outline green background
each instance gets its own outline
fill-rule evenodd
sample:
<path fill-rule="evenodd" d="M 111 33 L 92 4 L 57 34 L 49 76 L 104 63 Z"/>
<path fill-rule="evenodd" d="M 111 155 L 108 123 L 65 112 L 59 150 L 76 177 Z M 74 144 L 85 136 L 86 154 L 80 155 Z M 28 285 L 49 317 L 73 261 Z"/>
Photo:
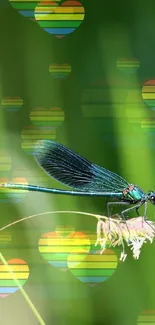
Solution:
<path fill-rule="evenodd" d="M 141 94 L 142 87 L 145 81 L 155 78 L 155 40 L 154 36 L 155 22 L 155 4 L 143 3 L 139 1 L 111 1 L 90 0 L 83 2 L 86 14 L 84 21 L 77 31 L 62 39 L 58 39 L 44 32 L 38 24 L 23 17 L 4 1 L 0 2 L 0 101 L 7 96 L 20 96 L 24 101 L 24 107 L 18 112 L 9 112 L 2 107 L 0 111 L 0 148 L 8 151 L 12 158 L 12 169 L 9 176 L 11 178 L 14 170 L 22 165 L 29 169 L 29 175 L 36 175 L 36 184 L 40 185 L 38 178 L 41 172 L 32 157 L 25 154 L 21 148 L 21 131 L 25 126 L 30 124 L 29 114 L 32 109 L 36 107 L 48 108 L 57 106 L 62 107 L 65 113 L 65 122 L 57 131 L 57 141 L 66 145 L 91 161 L 111 170 L 121 175 L 130 182 L 137 184 L 145 190 L 155 189 L 154 162 L 155 151 L 154 132 L 145 134 L 141 126 L 141 120 L 148 118 L 155 118 L 155 112 L 144 104 Z M 94 288 L 90 288 L 76 279 L 69 272 L 64 273 L 47 264 L 40 255 L 38 249 L 38 241 L 42 234 L 54 230 L 57 225 L 72 225 L 77 230 L 96 230 L 96 219 L 90 216 L 70 215 L 61 215 L 40 216 L 10 228 L 13 237 L 12 241 L 7 248 L 2 248 L 2 253 L 6 260 L 14 257 L 23 259 L 28 263 L 30 270 L 29 279 L 24 288 L 46 324 L 123 325 L 136 325 L 140 312 L 147 309 L 155 309 L 154 253 L 155 249 L 154 243 L 145 245 L 139 260 L 135 262 L 130 252 L 126 261 L 120 264 L 112 277 L 107 281 Z M 54 196 L 36 193 L 28 193 L 25 199 L 21 200 L 19 204 L 0 202 L 0 225 L 3 226 L 8 223 L 26 216 L 54 210 L 74 210 L 104 214 L 104 201 L 100 198 L 82 198 Z M 19 291 L 4 299 L 0 299 L 1 321 L 5 324 L 39 324 Z M 85 118 L 83 108 L 85 104 L 82 99 L 85 90 L 94 88 L 90 84 L 97 81 L 96 89 L 100 89 L 100 93 L 95 92 L 94 98 L 90 93 L 86 101 L 88 105 L 93 103 L 98 110 L 99 101 L 103 103 L 104 117 Z M 51 77 L 48 70 L 50 63 L 69 63 L 72 67 L 72 72 L 69 77 L 61 81 Z M 140 68 L 133 74 L 122 74 L 116 66 L 116 62 L 120 57 L 138 58 L 140 62 Z M 48 180 L 48 186 L 65 188 L 52 179 Z M 150 219 L 154 220 L 154 208 L 149 206 L 148 214 Z M 118 97 L 123 99 L 123 104 L 118 103 Z"/>

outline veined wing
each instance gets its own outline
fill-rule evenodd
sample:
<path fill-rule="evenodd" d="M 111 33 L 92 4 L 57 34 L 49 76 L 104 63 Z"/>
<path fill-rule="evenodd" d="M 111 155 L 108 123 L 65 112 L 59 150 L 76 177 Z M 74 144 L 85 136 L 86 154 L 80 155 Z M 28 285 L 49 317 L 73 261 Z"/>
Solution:
<path fill-rule="evenodd" d="M 56 142 L 47 140 L 40 140 L 36 145 L 34 155 L 36 160 L 46 173 L 62 183 L 68 186 L 81 191 L 100 192 L 116 192 L 114 193 L 120 192 L 128 186 L 128 182 L 121 177 L 114 173 L 104 168 L 90 162 L 81 156 L 69 149 L 65 146 Z"/>

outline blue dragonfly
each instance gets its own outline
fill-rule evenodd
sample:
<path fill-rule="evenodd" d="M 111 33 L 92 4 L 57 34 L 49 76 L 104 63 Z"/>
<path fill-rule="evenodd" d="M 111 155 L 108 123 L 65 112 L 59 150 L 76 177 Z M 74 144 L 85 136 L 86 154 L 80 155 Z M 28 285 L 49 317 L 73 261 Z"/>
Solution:
<path fill-rule="evenodd" d="M 108 217 L 110 217 L 110 206 L 115 205 L 130 206 L 121 212 L 121 216 L 125 221 L 125 214 L 129 213 L 131 210 L 135 210 L 139 216 L 138 210 L 140 206 L 144 205 L 144 220 L 147 220 L 147 208 L 149 200 L 154 206 L 155 202 L 155 192 L 151 191 L 146 194 L 136 185 L 128 183 L 124 178 L 104 168 L 92 163 L 78 154 L 74 152 L 65 146 L 54 141 L 46 140 L 39 140 L 35 147 L 34 156 L 37 162 L 46 173 L 62 183 L 74 189 L 75 190 L 65 190 L 52 188 L 48 188 L 34 185 L 14 184 L 9 183 L 1 184 L 0 186 L 11 189 L 34 191 L 55 194 L 73 195 L 78 196 L 97 196 L 111 198 L 116 200 L 111 202 L 111 201 L 107 203 Z"/>

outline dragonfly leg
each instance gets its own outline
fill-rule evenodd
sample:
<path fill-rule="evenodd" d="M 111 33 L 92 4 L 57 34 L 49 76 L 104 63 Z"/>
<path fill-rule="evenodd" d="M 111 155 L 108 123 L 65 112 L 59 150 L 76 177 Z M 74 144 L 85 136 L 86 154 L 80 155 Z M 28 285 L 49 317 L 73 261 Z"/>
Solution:
<path fill-rule="evenodd" d="M 129 203 L 127 202 L 108 202 L 107 205 L 108 214 L 108 218 L 110 218 L 111 217 L 110 212 L 110 205 L 129 205 Z M 126 211 L 126 210 L 125 209 L 125 211 Z"/>
<path fill-rule="evenodd" d="M 135 209 L 137 211 L 139 208 L 143 203 L 141 201 L 138 205 L 134 206 L 122 211 L 121 213 L 124 218 L 125 218 L 124 215 L 124 213 L 128 212 Z"/>
<path fill-rule="evenodd" d="M 140 216 L 139 212 L 138 211 L 139 207 L 137 207 L 136 210 L 137 215 Z"/>
<path fill-rule="evenodd" d="M 108 214 L 109 224 L 109 234 L 110 232 L 110 216 L 111 218 L 110 213 L 110 205 L 127 205 L 130 203 L 126 202 L 108 202 L 107 205 Z M 124 217 L 123 215 L 123 219 L 125 219 Z M 123 221 L 127 222 L 125 220 Z"/>
<path fill-rule="evenodd" d="M 155 233 L 155 231 L 153 227 L 146 221 L 147 219 L 147 206 L 148 202 L 147 201 L 143 204 L 145 204 L 144 207 L 144 221 L 152 228 L 154 233 Z"/>
<path fill-rule="evenodd" d="M 139 208 L 143 203 L 144 202 L 140 202 L 138 205 L 131 207 L 121 212 L 122 217 L 125 219 L 124 213 L 128 212 L 135 209 L 137 213 Z M 129 235 L 130 233 L 130 232 L 127 224 L 126 223 L 128 229 Z"/>
<path fill-rule="evenodd" d="M 144 203 L 144 219 L 146 222 L 147 216 L 147 208 L 148 202 L 147 201 L 145 202 L 141 202 L 137 205 L 123 211 L 122 212 L 121 214 L 123 215 L 125 213 L 135 209 L 139 217 L 139 212 L 138 211 L 139 207 L 143 205 Z"/>
<path fill-rule="evenodd" d="M 148 203 L 147 200 L 144 204 L 144 219 L 146 222 L 147 216 L 147 207 Z"/>
<path fill-rule="evenodd" d="M 155 231 L 153 227 L 146 221 L 147 219 L 147 208 L 148 202 L 147 201 L 144 203 L 142 202 L 138 205 L 130 208 L 123 211 L 122 213 L 123 215 L 125 211 L 125 213 L 128 211 L 130 211 L 135 208 L 137 212 L 137 210 L 138 210 L 140 206 L 144 204 L 144 221 L 152 228 L 154 233 L 155 233 Z M 143 224 L 142 222 L 142 226 L 143 228 Z M 139 213 L 138 214 L 139 216 Z"/>

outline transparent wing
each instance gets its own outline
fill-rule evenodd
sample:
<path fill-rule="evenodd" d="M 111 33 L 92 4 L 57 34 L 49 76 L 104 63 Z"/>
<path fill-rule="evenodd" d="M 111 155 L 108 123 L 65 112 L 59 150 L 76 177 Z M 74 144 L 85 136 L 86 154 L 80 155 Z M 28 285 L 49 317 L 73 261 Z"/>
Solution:
<path fill-rule="evenodd" d="M 62 183 L 68 186 L 81 191 L 100 192 L 120 192 L 129 185 L 128 182 L 121 177 L 114 173 L 108 170 L 90 162 L 76 153 L 72 151 L 63 145 L 60 144 L 53 141 L 45 140 L 40 140 L 36 145 L 34 155 L 36 160 L 46 173 Z"/>

